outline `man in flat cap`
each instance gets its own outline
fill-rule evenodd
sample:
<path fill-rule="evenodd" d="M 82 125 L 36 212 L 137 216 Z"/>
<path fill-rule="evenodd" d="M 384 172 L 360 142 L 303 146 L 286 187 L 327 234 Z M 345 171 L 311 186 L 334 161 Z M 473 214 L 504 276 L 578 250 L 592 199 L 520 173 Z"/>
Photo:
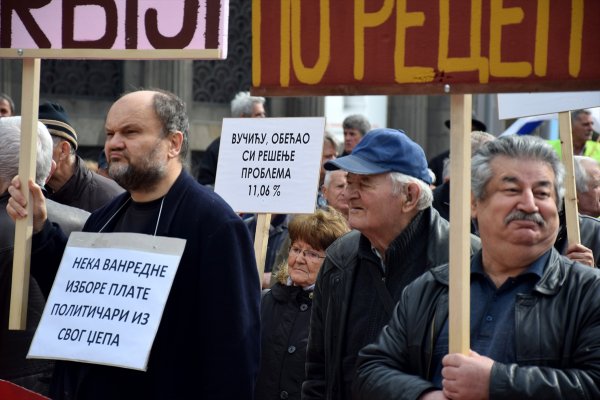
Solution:
<path fill-rule="evenodd" d="M 427 163 L 423 150 L 402 132 L 394 129 L 375 129 L 366 134 L 351 154 L 325 163 L 326 170 L 342 169 L 348 172 L 346 194 L 349 204 L 349 222 L 354 231 L 337 240 L 326 250 L 326 258 L 317 280 L 314 294 L 310 333 L 307 354 L 307 376 L 302 389 L 302 399 L 349 399 L 351 386 L 359 350 L 376 339 L 379 332 L 390 318 L 394 304 L 398 301 L 404 287 L 427 270 L 448 261 L 449 225 L 432 207 L 431 178 L 427 170 Z M 479 249 L 479 240 L 471 236 L 471 252 Z"/>
<path fill-rule="evenodd" d="M 92 212 L 104 205 L 125 190 L 114 181 L 104 177 L 89 170 L 81 158 L 75 153 L 78 146 L 77 133 L 71 124 L 65 109 L 59 104 L 47 102 L 39 106 L 39 121 L 45 124 L 51 134 L 54 148 L 53 153 L 53 159 L 56 164 L 56 170 L 46 185 L 49 198 L 57 202 Z"/>

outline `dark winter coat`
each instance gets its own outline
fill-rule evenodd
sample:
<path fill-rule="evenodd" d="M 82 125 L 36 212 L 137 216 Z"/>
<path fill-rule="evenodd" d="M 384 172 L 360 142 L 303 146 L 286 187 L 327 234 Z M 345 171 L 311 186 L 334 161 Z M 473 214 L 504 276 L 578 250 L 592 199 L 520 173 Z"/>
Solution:
<path fill-rule="evenodd" d="M 146 372 L 97 365 L 68 362 L 57 363 L 53 386 L 53 399 L 181 399 L 186 398 L 209 399 L 252 399 L 260 354 L 260 336 L 259 313 L 260 292 L 252 242 L 244 223 L 218 195 L 198 183 L 184 170 L 166 195 L 158 229 L 157 235 L 182 238 L 187 241 L 164 311 L 152 349 Z M 34 235 L 32 271 L 42 286 L 49 290 L 66 242 L 64 237 L 55 225 L 46 223 L 43 231 Z M 97 232 L 131 196 L 127 192 L 90 216 L 83 231 Z M 118 218 L 114 218 L 103 231 L 111 232 Z"/>
<path fill-rule="evenodd" d="M 314 399 L 341 399 L 346 389 L 342 387 L 343 379 L 340 375 L 345 333 L 353 321 L 348 321 L 349 302 L 352 294 L 352 286 L 359 264 L 365 268 L 380 268 L 370 249 L 360 248 L 359 244 L 361 240 L 369 241 L 361 238 L 360 232 L 354 231 L 337 240 L 326 250 L 326 258 L 318 276 L 315 289 L 306 367 L 307 379 L 303 384 L 302 393 L 303 400 Z M 425 237 L 418 239 L 426 241 L 425 252 L 408 263 L 417 267 L 417 263 L 421 263 L 428 269 L 448 262 L 449 252 L 449 223 L 438 215 L 436 210 L 430 207 L 425 212 L 423 218 L 426 224 Z M 480 240 L 471 234 L 471 254 L 480 249 Z"/>
<path fill-rule="evenodd" d="M 312 304 L 312 290 L 305 290 L 297 286 L 286 286 L 277 282 L 264 296 L 261 303 L 261 365 L 257 382 L 255 399 L 259 400 L 300 399 L 301 386 L 305 376 L 305 361 Z"/>
<path fill-rule="evenodd" d="M 32 376 L 51 371 L 53 363 L 45 360 L 27 359 L 25 358 L 45 305 L 45 299 L 35 279 L 30 277 L 28 300 L 26 330 L 8 330 L 11 291 L 15 229 L 14 223 L 5 210 L 9 196 L 6 192 L 0 198 L 0 325 L 0 379 L 11 380 Z"/>
<path fill-rule="evenodd" d="M 47 186 L 49 192 L 48 197 L 56 202 L 85 210 L 89 212 L 95 211 L 113 200 L 116 196 L 126 191 L 114 181 L 91 171 L 87 168 L 81 158 L 77 156 L 73 175 L 63 186 L 56 191 L 52 191 Z"/>

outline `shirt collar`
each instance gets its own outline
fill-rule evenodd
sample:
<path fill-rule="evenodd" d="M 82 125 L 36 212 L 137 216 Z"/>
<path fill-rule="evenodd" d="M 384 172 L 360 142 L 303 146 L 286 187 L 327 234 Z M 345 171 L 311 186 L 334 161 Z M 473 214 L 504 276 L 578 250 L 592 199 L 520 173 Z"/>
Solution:
<path fill-rule="evenodd" d="M 531 274 L 535 275 L 541 279 L 543 275 L 545 266 L 550 256 L 552 249 L 550 249 L 542 255 L 537 259 L 524 271 L 519 275 Z M 471 275 L 476 274 L 486 276 L 486 275 L 483 269 L 482 258 L 482 253 L 480 252 L 472 259 L 471 268 Z"/>
<path fill-rule="evenodd" d="M 302 290 L 306 291 L 310 291 L 314 290 L 315 284 L 316 283 L 314 283 L 310 285 L 305 287 L 302 287 Z M 287 277 L 286 286 L 295 286 L 290 276 Z"/>

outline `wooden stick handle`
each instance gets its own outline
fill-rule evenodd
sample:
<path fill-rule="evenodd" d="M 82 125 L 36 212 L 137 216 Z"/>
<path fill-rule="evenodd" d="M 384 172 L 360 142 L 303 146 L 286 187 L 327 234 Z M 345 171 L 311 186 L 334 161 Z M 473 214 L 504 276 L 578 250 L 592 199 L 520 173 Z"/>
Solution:
<path fill-rule="evenodd" d="M 23 65 L 21 140 L 19 159 L 19 176 L 22 189 L 28 204 L 28 217 L 16 222 L 14 248 L 9 324 L 9 330 L 24 330 L 26 326 L 29 284 L 31 243 L 33 228 L 33 215 L 28 186 L 29 179 L 35 179 L 37 148 L 37 134 L 40 74 L 40 58 L 24 58 Z"/>

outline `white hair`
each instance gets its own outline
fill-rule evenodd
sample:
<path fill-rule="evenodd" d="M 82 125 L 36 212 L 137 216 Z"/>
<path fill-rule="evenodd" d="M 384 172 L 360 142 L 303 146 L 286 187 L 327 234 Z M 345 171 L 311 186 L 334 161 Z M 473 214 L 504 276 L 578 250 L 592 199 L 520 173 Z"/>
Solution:
<path fill-rule="evenodd" d="M 0 180 L 4 183 L 8 183 L 18 174 L 21 133 L 21 116 L 11 117 L 0 118 Z M 52 152 L 53 148 L 52 139 L 45 125 L 38 121 L 37 139 L 36 169 L 35 180 L 38 185 L 43 186 L 50 174 L 52 162 Z"/>
<path fill-rule="evenodd" d="M 57 148 L 62 142 L 66 142 L 69 146 L 69 156 L 74 157 L 76 153 L 76 151 L 70 141 L 58 136 L 51 135 L 51 139 L 53 144 L 53 148 Z"/>
<path fill-rule="evenodd" d="M 576 189 L 578 193 L 587 193 L 589 190 L 590 176 L 587 171 L 586 164 L 590 164 L 598 166 L 600 165 L 595 159 L 590 157 L 584 156 L 574 156 L 574 167 L 575 177 Z"/>
<path fill-rule="evenodd" d="M 347 171 L 342 170 L 340 169 L 341 170 L 336 170 L 326 171 L 323 182 L 323 186 L 327 188 L 329 188 L 330 182 L 331 184 L 332 175 L 333 173 L 338 172 L 344 172 L 347 176 Z"/>
<path fill-rule="evenodd" d="M 259 104 L 264 105 L 266 100 L 264 97 L 252 96 L 251 97 L 250 92 L 238 92 L 234 98 L 231 102 L 231 111 L 232 117 L 252 117 L 254 104 Z"/>
<path fill-rule="evenodd" d="M 417 178 L 397 172 L 390 172 L 389 176 L 392 182 L 392 192 L 395 196 L 401 193 L 405 190 L 405 186 L 409 183 L 413 183 L 417 184 L 420 188 L 420 193 L 417 205 L 417 210 L 424 210 L 432 205 L 433 197 L 432 191 L 429 185 L 423 181 Z"/>

